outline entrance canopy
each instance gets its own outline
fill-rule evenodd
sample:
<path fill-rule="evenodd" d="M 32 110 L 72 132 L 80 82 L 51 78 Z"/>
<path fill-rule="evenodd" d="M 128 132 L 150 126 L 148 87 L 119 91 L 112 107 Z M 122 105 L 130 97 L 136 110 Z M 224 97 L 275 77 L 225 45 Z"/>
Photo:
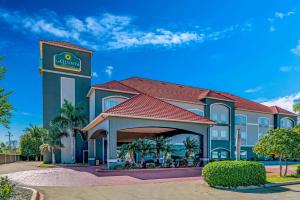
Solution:
<path fill-rule="evenodd" d="M 215 123 L 208 119 L 191 112 L 179 107 L 156 98 L 148 95 L 142 94 L 138 94 L 130 99 L 123 102 L 116 106 L 115 106 L 104 112 L 97 117 L 89 124 L 82 130 L 86 131 L 90 130 L 109 117 L 116 117 L 129 118 L 142 119 L 157 120 L 164 121 L 181 122 L 201 124 L 212 125 Z"/>

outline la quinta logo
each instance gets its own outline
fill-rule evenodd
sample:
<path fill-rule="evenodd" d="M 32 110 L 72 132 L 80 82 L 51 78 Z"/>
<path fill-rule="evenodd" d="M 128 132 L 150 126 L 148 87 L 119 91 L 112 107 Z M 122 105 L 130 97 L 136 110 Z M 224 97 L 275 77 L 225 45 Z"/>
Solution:
<path fill-rule="evenodd" d="M 54 68 L 62 69 L 67 70 L 79 72 L 81 71 L 81 60 L 73 54 L 68 52 L 64 52 L 54 55 Z"/>

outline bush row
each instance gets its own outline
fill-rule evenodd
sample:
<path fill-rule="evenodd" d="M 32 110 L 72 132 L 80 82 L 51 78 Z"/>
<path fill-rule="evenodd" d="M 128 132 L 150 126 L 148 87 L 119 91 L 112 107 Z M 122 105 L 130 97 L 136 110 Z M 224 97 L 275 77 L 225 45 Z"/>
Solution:
<path fill-rule="evenodd" d="M 242 186 L 261 185 L 265 184 L 266 180 L 266 173 L 264 165 L 260 163 L 251 161 L 218 161 L 216 162 L 212 162 L 204 166 L 203 171 L 202 171 L 204 179 L 210 186 L 219 186 L 231 188 Z"/>

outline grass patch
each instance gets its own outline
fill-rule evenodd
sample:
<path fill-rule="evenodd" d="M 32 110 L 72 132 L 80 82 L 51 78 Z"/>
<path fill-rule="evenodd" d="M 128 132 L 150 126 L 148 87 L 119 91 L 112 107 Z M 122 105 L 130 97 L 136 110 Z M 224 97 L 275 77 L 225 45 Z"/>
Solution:
<path fill-rule="evenodd" d="M 267 174 L 267 182 L 272 183 L 279 183 L 296 181 L 300 181 L 300 175 L 290 175 L 283 177 L 285 176 L 280 177 L 279 175 L 273 174 Z"/>
<path fill-rule="evenodd" d="M 54 168 L 57 166 L 53 164 L 48 164 L 42 163 L 37 166 L 41 167 L 50 168 Z"/>

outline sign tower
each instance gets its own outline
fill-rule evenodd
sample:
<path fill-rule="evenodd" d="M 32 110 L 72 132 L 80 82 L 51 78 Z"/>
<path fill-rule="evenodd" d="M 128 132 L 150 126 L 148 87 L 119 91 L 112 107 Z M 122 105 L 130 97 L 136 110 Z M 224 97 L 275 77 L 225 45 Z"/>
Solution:
<path fill-rule="evenodd" d="M 40 43 L 40 74 L 42 75 L 43 115 L 43 128 L 49 128 L 49 123 L 54 117 L 58 115 L 58 112 L 66 99 L 74 105 L 80 104 L 85 106 L 85 113 L 88 120 L 88 100 L 86 96 L 91 86 L 91 58 L 93 51 L 66 42 L 50 41 L 41 40 Z M 82 162 L 83 156 L 83 150 L 87 150 L 87 144 L 83 141 L 79 135 L 74 137 L 72 136 L 61 138 L 65 147 L 55 153 L 56 161 L 63 163 L 69 163 Z"/>

